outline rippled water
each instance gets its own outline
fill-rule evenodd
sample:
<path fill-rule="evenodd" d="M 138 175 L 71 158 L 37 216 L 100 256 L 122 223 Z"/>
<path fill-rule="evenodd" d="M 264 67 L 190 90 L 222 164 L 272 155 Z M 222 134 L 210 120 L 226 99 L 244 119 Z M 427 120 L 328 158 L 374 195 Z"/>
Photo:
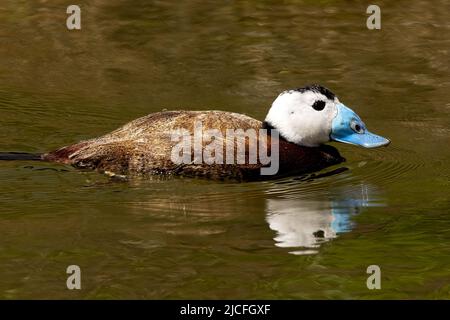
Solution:
<path fill-rule="evenodd" d="M 366 150 L 334 143 L 348 162 L 311 175 L 257 183 L 228 183 L 183 178 L 118 181 L 94 172 L 81 172 L 65 166 L 27 162 L 0 162 L 0 298 L 450 298 L 450 185 L 449 144 L 450 104 L 449 99 L 450 1 L 378 1 L 382 11 L 382 30 L 366 30 L 366 1 L 302 1 L 268 2 L 245 1 L 224 3 L 148 1 L 77 1 L 82 10 L 82 30 L 70 32 L 65 28 L 66 1 L 2 1 L 0 5 L 0 151 L 42 152 L 107 132 L 132 119 L 162 109 L 219 109 L 244 113 L 262 120 L 273 99 L 282 90 L 318 82 L 332 89 L 344 103 L 358 112 L 371 130 L 393 140 L 388 148 Z M 74 263 L 82 268 L 82 291 L 67 291 L 65 268 Z M 382 290 L 368 290 L 366 268 L 375 263 L 382 271 Z"/>

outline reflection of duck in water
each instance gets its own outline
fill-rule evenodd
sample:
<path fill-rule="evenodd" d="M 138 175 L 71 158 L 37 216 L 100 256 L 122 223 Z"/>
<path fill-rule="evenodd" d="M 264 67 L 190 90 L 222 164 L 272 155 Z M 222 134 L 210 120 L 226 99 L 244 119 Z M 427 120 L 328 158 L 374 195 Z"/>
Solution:
<path fill-rule="evenodd" d="M 41 155 L 0 153 L 0 160 L 40 160 L 68 164 L 78 168 L 95 169 L 120 174 L 174 174 L 224 179 L 228 178 L 245 180 L 269 178 L 274 176 L 261 176 L 260 169 L 267 164 L 259 160 L 254 165 L 247 160 L 239 164 L 233 154 L 231 161 L 208 163 L 195 161 L 197 156 L 194 151 L 189 151 L 187 160 L 181 164 L 174 162 L 172 152 L 176 144 L 170 133 L 183 128 L 189 135 L 189 142 L 197 122 L 202 124 L 203 135 L 206 130 L 216 130 L 221 133 L 221 138 L 216 141 L 222 145 L 223 158 L 227 159 L 227 144 L 237 148 L 240 140 L 246 150 L 245 159 L 250 159 L 248 141 L 227 136 L 227 130 L 244 130 L 275 129 L 279 134 L 279 139 L 274 135 L 263 142 L 269 146 L 276 144 L 279 149 L 278 175 L 294 174 L 312 172 L 344 161 L 334 147 L 322 145 L 332 140 L 370 148 L 387 145 L 389 140 L 368 132 L 364 124 L 358 115 L 341 103 L 332 92 L 322 86 L 314 85 L 298 89 L 285 91 L 279 95 L 273 103 L 264 122 L 259 121 L 242 114 L 219 111 L 176 111 L 155 113 L 133 121 L 114 131 L 101 137 L 81 142 Z M 208 144 L 201 141 L 199 149 L 204 153 Z M 236 135 L 246 135 L 242 131 Z"/>
<path fill-rule="evenodd" d="M 338 234 L 351 231 L 353 225 L 351 220 L 351 216 L 357 214 L 360 208 L 375 205 L 369 202 L 367 187 L 363 186 L 362 193 L 354 193 L 344 199 L 337 199 L 333 201 L 316 201 L 296 199 L 270 199 L 267 201 L 266 218 L 270 228 L 277 233 L 274 239 L 277 247 L 290 248 L 297 248 L 292 254 L 308 254 L 317 253 L 317 250 L 321 244 L 332 239 L 336 238 Z"/>
<path fill-rule="evenodd" d="M 278 232 L 274 239 L 277 247 L 296 248 L 306 248 L 311 249 L 319 247 L 321 241 L 336 238 L 336 232 L 332 227 L 333 217 L 329 209 L 323 206 L 323 203 L 319 202 L 295 200 L 269 199 L 267 207 L 267 221 L 271 229 Z M 311 253 L 315 251 L 297 251 L 300 253 Z"/>

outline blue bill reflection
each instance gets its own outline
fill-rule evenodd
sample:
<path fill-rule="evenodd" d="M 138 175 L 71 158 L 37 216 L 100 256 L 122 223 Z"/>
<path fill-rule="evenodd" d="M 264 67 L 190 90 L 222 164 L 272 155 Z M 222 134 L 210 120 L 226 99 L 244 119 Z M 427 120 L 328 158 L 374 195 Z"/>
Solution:
<path fill-rule="evenodd" d="M 340 234 L 351 231 L 355 227 L 352 217 L 360 213 L 362 208 L 383 205 L 374 189 L 366 185 L 351 188 L 351 190 L 342 190 L 326 200 L 290 199 L 275 198 L 267 200 L 266 213 L 266 219 L 270 228 L 276 232 L 274 239 L 276 247 L 295 249 L 289 253 L 300 255 L 317 253 L 319 248 L 322 244 L 335 238 Z"/>

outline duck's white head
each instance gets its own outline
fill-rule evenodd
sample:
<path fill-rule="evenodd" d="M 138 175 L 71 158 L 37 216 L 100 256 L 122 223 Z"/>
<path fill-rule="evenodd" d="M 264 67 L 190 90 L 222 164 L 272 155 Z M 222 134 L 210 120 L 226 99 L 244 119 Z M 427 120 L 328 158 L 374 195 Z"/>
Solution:
<path fill-rule="evenodd" d="M 390 143 L 388 139 L 371 133 L 367 130 L 365 125 L 358 115 L 339 101 L 339 99 L 327 88 L 317 85 L 312 85 L 301 88 L 282 92 L 274 101 L 268 113 L 264 122 L 265 127 L 277 129 L 282 137 L 288 141 L 302 146 L 315 147 L 332 140 L 362 146 L 368 148 L 372 148 L 386 145 Z"/>

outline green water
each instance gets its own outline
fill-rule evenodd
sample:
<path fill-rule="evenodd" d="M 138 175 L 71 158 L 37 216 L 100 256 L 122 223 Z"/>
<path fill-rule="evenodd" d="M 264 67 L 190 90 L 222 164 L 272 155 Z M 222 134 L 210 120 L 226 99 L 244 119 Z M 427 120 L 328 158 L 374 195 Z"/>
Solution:
<path fill-rule="evenodd" d="M 107 132 L 139 116 L 165 109 L 219 109 L 243 113 L 262 120 L 279 91 L 316 82 L 331 88 L 345 104 L 357 111 L 371 130 L 393 140 L 388 148 L 369 150 L 334 143 L 348 162 L 325 171 L 345 166 L 349 170 L 333 176 L 313 180 L 297 177 L 259 183 L 227 183 L 183 178 L 115 181 L 96 172 L 81 172 L 65 166 L 28 162 L 0 162 L 0 298 L 341 298 L 450 298 L 450 150 L 449 62 L 450 58 L 450 1 L 378 1 L 382 17 L 382 30 L 366 29 L 367 1 L 225 1 L 221 3 L 105 0 L 77 1 L 82 11 L 82 31 L 68 31 L 65 25 L 67 1 L 0 1 L 0 151 L 42 152 Z M 66 289 L 66 267 L 79 264 L 82 274 L 82 290 Z M 374 264 L 381 268 L 381 290 L 366 289 L 367 267 Z M 313 237 L 320 229 L 323 237 Z"/>

